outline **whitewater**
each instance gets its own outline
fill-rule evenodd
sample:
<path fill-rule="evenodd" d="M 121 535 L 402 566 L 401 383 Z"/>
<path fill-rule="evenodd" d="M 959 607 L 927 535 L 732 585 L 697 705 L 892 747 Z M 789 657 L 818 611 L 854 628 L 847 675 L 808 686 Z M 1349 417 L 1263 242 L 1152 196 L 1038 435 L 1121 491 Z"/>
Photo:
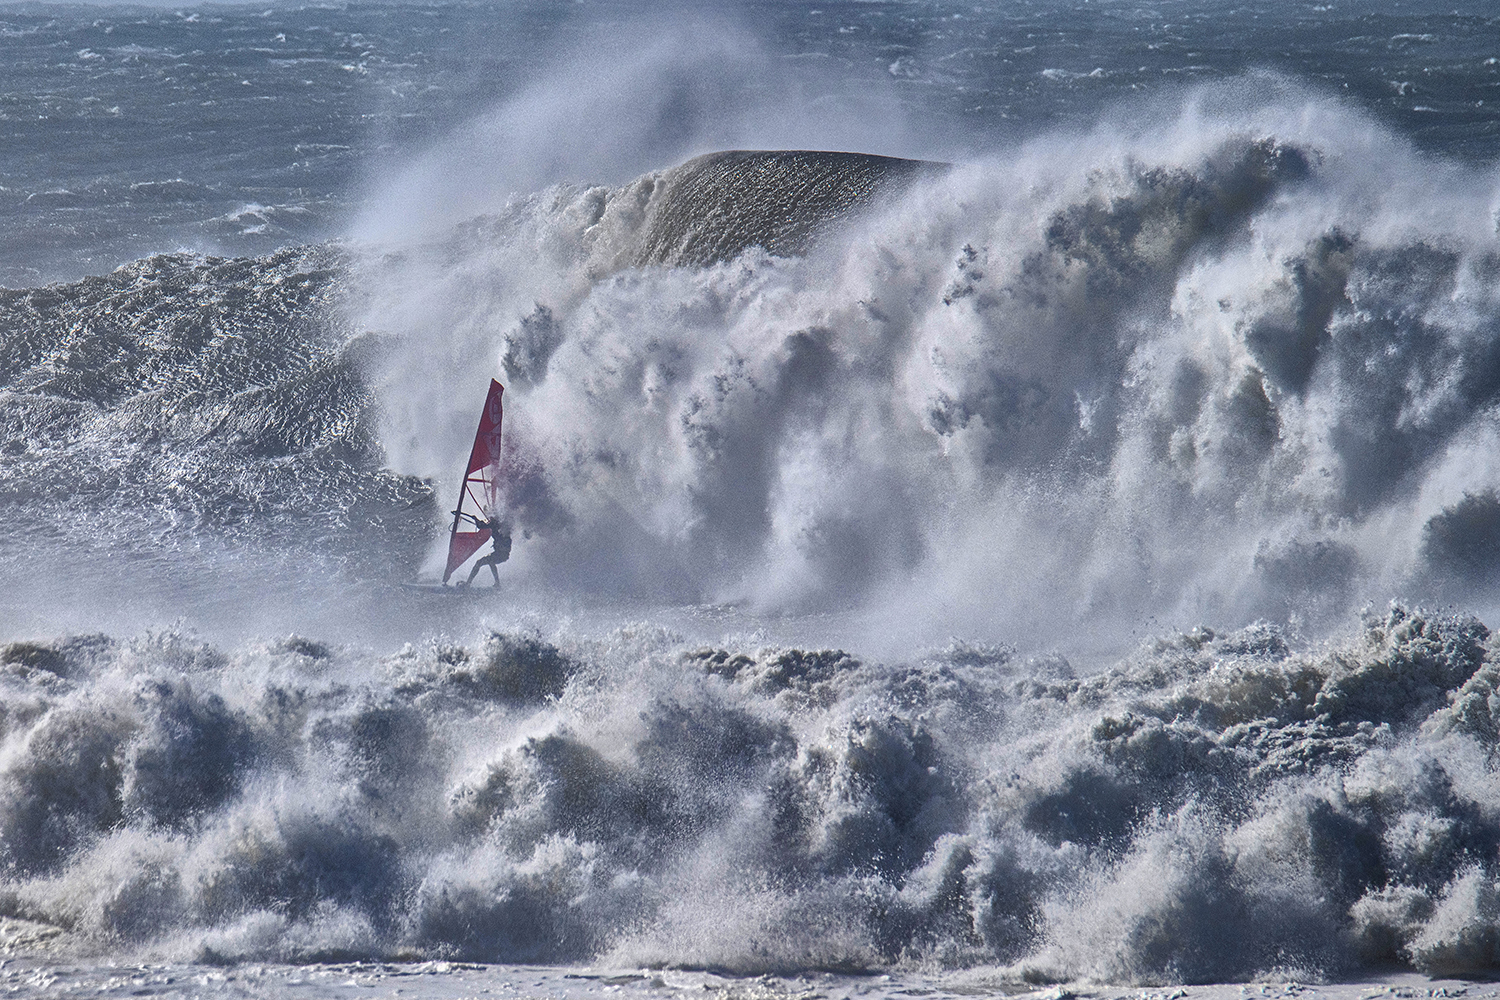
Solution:
<path fill-rule="evenodd" d="M 1493 21 L 1415 4 L 1372 12 L 1206 5 L 968 8 L 921 3 L 683 13 L 686 27 L 608 4 L 574 13 L 442 3 L 249 8 L 0 7 L 11 149 L 0 161 L 0 586 L 0 981 L 13 995 L 838 997 L 1005 994 L 1155 998 L 1489 996 L 1500 958 L 1500 283 L 1500 188 L 1485 98 L 1500 76 Z M 490 378 L 506 385 L 503 503 L 515 540 L 499 586 L 435 597 L 398 584 L 441 572 L 446 524 Z"/>

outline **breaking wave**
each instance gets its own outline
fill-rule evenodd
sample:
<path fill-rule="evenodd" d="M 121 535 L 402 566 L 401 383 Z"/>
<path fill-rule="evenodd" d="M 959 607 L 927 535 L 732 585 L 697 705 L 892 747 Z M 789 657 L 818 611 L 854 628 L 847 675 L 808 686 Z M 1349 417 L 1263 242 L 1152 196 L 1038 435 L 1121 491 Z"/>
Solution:
<path fill-rule="evenodd" d="M 295 248 L 256 261 L 162 255 L 74 284 L 0 294 L 0 610 L 9 614 L 0 649 L 0 915 L 61 928 L 68 948 L 218 960 L 430 956 L 506 961 L 685 965 L 755 971 L 995 966 L 1010 979 L 1156 982 L 1347 975 L 1391 961 L 1445 974 L 1500 968 L 1495 639 L 1473 614 L 1494 619 L 1500 547 L 1500 298 L 1494 175 L 1419 155 L 1345 107 L 1256 79 L 1135 110 L 1128 125 L 1054 137 L 953 167 L 862 155 L 788 151 L 717 153 L 613 187 L 555 185 L 421 245 Z M 505 594 L 547 609 L 531 632 L 495 625 L 500 612 L 419 611 L 392 587 L 428 555 L 491 374 L 506 381 L 506 511 L 518 528 Z M 705 643 L 667 630 L 676 610 L 707 601 L 748 633 Z M 230 619 L 252 634 L 286 635 L 291 605 L 328 606 L 321 630 L 272 642 L 193 634 Z M 116 613 L 149 572 L 168 580 L 162 617 Z M 607 629 L 562 621 L 579 594 L 618 612 Z M 88 559 L 114 563 L 117 586 L 89 589 L 64 575 Z M 818 616 L 860 637 L 850 652 L 810 648 Z M 239 587 L 200 620 L 193 601 L 227 572 Z"/>
<path fill-rule="evenodd" d="M 363 278 L 379 285 L 365 319 L 395 333 L 394 363 L 377 374 L 388 462 L 450 490 L 470 410 L 494 364 L 511 387 L 512 513 L 534 534 L 515 570 L 536 583 L 780 608 L 874 606 L 965 635 L 1087 629 L 1127 634 L 1143 620 L 1289 621 L 1318 633 L 1395 594 L 1490 608 L 1500 525 L 1496 461 L 1496 240 L 1492 175 L 1423 158 L 1339 105 L 1289 97 L 1226 110 L 1238 97 L 1210 90 L 1149 127 L 1041 140 L 1010 155 L 943 171 L 902 162 L 904 183 L 851 212 L 745 214 L 744 202 L 786 203 L 758 193 L 769 172 L 694 187 L 665 171 L 618 189 L 558 187 L 514 202 L 437 247 L 364 263 Z M 874 159 L 779 153 L 782 166 L 861 185 Z M 794 257 L 753 249 L 780 245 L 788 219 L 812 234 Z M 725 238 L 717 249 L 691 248 L 683 219 Z"/>
<path fill-rule="evenodd" d="M 1113 670 L 1077 678 L 1065 661 L 958 643 L 899 664 L 867 663 L 838 650 L 698 648 L 646 626 L 595 640 L 494 632 L 467 643 L 431 642 L 383 657 L 302 638 L 225 651 L 166 632 L 124 642 L 96 636 L 0 648 L 6 755 L 0 774 L 0 912 L 63 928 L 68 946 L 200 961 L 442 957 L 514 963 L 673 964 L 742 972 L 996 966 L 1010 979 L 1152 983 L 1340 975 L 1399 961 L 1433 973 L 1474 973 L 1500 965 L 1495 851 L 1499 845 L 1495 640 L 1477 620 L 1426 616 L 1397 607 L 1369 620 L 1361 637 L 1321 651 L 1292 652 L 1282 631 L 1267 625 L 1221 635 L 1205 628 L 1148 644 Z"/>
<path fill-rule="evenodd" d="M 1083 629 L 1114 642 L 1152 619 L 1178 625 L 1271 619 L 1321 635 L 1393 596 L 1493 611 L 1500 532 L 1494 275 L 1499 269 L 1490 175 L 1421 157 L 1339 105 L 1287 97 L 1225 111 L 1226 93 L 1207 91 L 1147 129 L 1058 137 L 954 169 L 866 155 L 783 152 L 716 154 L 614 188 L 553 187 L 414 248 L 295 249 L 256 262 L 161 256 L 73 285 L 5 294 L 3 489 L 33 531 L 9 533 L 11 546 L 65 534 L 82 513 L 132 525 L 118 542 L 147 551 L 231 537 L 272 548 L 291 539 L 366 578 L 399 577 L 420 560 L 468 443 L 474 405 L 494 371 L 508 383 L 510 512 L 524 533 L 511 572 L 521 586 L 678 602 L 742 602 L 761 610 L 863 608 L 931 641 L 950 633 L 999 639 Z"/>

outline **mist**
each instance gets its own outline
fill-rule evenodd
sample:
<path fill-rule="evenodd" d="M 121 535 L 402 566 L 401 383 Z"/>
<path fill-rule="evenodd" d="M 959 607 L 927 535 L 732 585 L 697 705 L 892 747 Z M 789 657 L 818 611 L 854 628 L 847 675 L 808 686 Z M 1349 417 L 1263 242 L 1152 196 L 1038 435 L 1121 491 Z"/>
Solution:
<path fill-rule="evenodd" d="M 820 53 L 780 52 L 731 6 L 712 9 L 686 5 L 645 15 L 635 12 L 558 37 L 534 76 L 428 148 L 403 159 L 369 181 L 365 206 L 350 232 L 355 239 L 383 245 L 430 237 L 454 224 L 503 210 L 508 203 L 559 183 L 616 185 L 706 152 L 724 149 L 843 149 L 899 156 L 931 157 L 945 148 L 945 137 L 924 130 L 919 112 L 899 94 L 889 76 L 849 71 Z"/>

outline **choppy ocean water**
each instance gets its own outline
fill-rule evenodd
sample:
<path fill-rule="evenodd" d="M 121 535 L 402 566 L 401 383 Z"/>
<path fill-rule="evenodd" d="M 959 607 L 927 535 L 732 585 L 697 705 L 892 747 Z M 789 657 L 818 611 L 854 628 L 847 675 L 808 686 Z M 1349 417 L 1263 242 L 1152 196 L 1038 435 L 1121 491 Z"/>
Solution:
<path fill-rule="evenodd" d="M 1361 992 L 1414 990 L 1412 975 L 1488 977 L 1500 966 L 1497 587 L 1500 583 L 1500 246 L 1491 89 L 1500 75 L 1500 21 L 1447 5 L 861 3 L 646 12 L 629 5 L 351 4 L 338 6 L 0 6 L 0 719 L 0 977 L 19 994 L 146 989 L 164 995 L 649 991 L 816 995 L 1111 990 L 1213 982 L 1368 982 Z M 505 503 L 517 540 L 497 591 L 438 598 L 396 586 L 436 567 L 443 521 L 489 378 L 507 384 Z"/>

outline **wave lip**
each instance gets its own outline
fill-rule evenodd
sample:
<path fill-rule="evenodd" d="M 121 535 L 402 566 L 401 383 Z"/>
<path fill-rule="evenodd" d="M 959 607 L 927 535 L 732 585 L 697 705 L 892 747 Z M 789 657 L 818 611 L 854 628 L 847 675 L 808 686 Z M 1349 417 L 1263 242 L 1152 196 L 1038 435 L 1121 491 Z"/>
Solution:
<path fill-rule="evenodd" d="M 640 265 L 703 266 L 732 259 L 755 245 L 776 256 L 799 256 L 807 253 L 821 232 L 871 203 L 880 193 L 897 190 L 918 177 L 946 170 L 947 164 L 862 153 L 796 150 L 730 150 L 702 155 L 666 172 L 659 182 L 662 188 L 644 228 L 635 262 Z"/>

